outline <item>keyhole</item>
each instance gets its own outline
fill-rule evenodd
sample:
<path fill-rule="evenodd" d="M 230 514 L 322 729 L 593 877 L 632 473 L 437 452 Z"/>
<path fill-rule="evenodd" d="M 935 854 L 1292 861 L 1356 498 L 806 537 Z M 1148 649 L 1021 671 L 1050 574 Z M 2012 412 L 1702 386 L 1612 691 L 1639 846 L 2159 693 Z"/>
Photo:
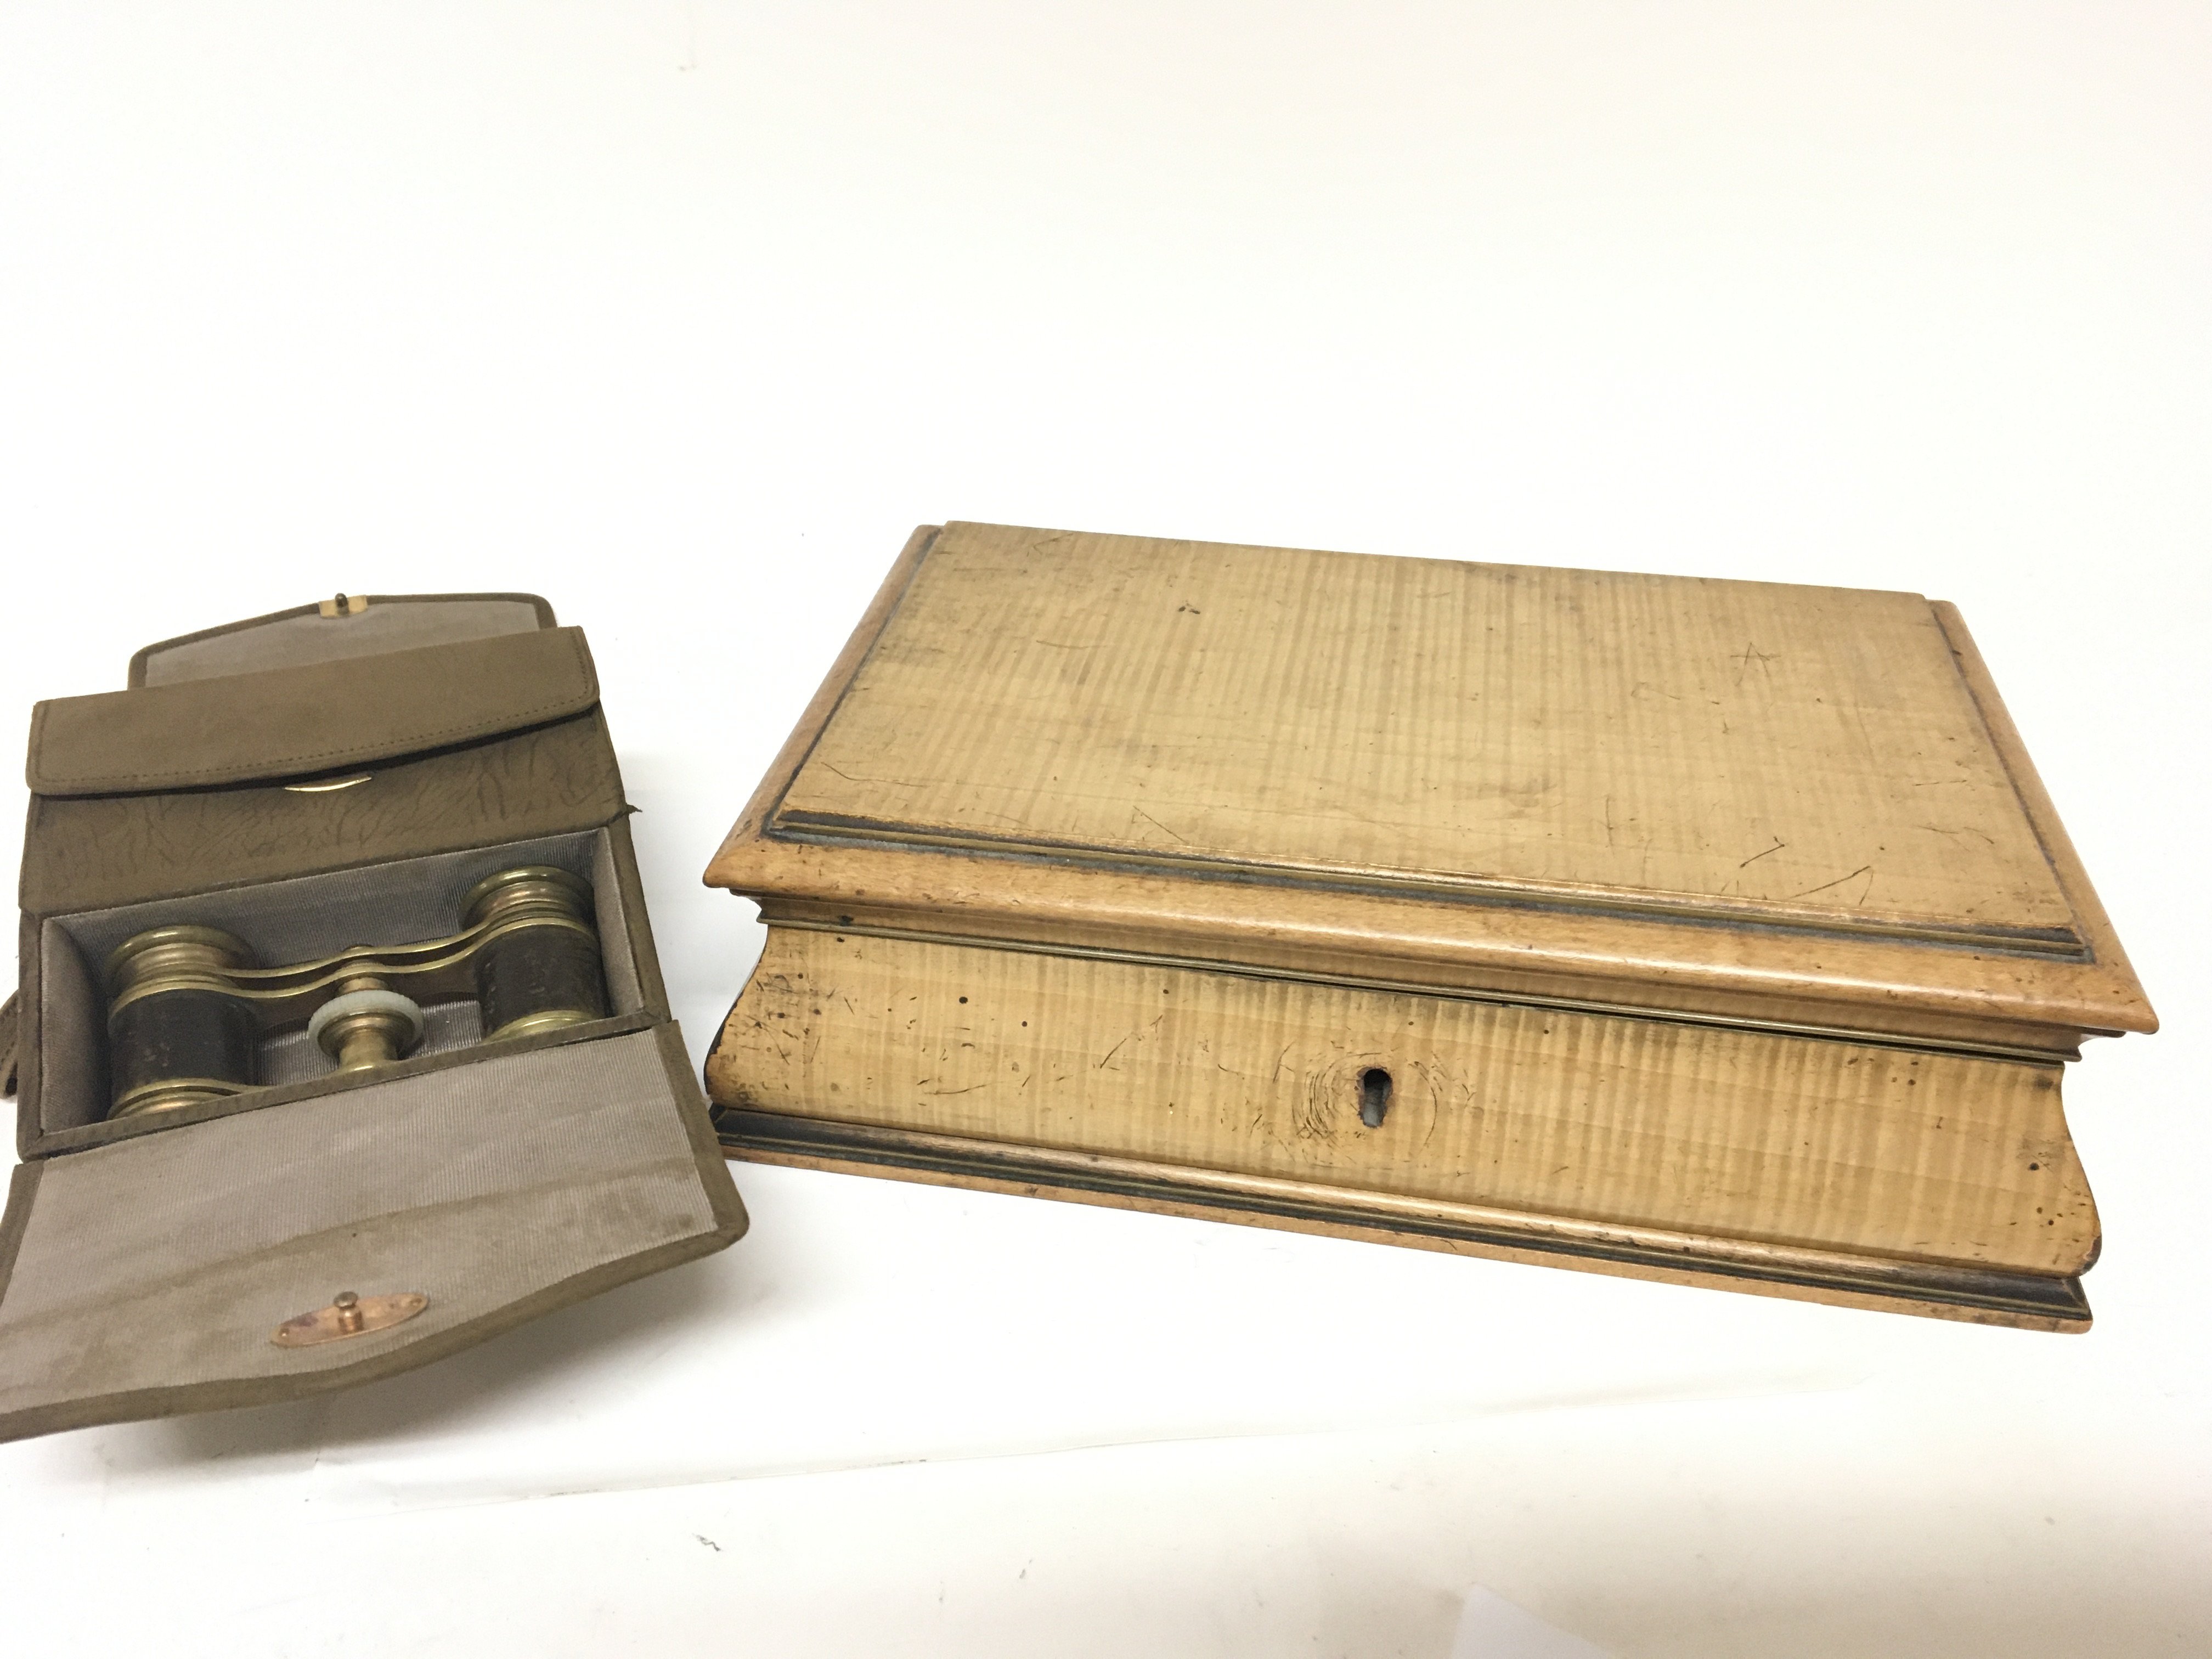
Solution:
<path fill-rule="evenodd" d="M 1370 1067 L 1362 1073 L 1359 1081 L 1360 1117 L 1363 1124 L 1370 1128 L 1382 1127 L 1390 1101 L 1393 1086 L 1392 1076 L 1387 1070 L 1378 1067 Z"/>

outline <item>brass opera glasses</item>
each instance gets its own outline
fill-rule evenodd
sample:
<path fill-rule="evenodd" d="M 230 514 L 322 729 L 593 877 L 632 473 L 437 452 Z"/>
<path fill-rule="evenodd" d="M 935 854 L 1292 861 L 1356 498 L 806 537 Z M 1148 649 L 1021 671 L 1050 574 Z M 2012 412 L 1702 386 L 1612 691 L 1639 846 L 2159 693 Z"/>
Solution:
<path fill-rule="evenodd" d="M 608 1009 L 589 884 L 561 868 L 537 865 L 500 871 L 474 885 L 461 903 L 462 931 L 447 937 L 392 946 L 356 946 L 318 961 L 261 968 L 244 942 L 215 927 L 176 924 L 137 933 L 113 951 L 107 963 L 113 1118 L 128 1117 L 239 1094 L 258 1085 L 258 1044 L 263 1035 L 304 1027 L 340 1073 L 367 1071 L 403 1058 L 420 1042 L 426 1025 L 422 1002 L 472 997 L 480 1006 L 485 1042 L 534 1034 L 605 1017 Z"/>

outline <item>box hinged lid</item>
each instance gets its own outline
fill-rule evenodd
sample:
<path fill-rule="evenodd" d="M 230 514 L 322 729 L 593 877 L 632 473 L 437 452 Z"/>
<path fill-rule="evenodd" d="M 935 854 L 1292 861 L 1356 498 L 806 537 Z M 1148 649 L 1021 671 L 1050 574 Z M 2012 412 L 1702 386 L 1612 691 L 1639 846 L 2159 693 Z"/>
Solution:
<path fill-rule="evenodd" d="M 761 899 L 770 919 L 1146 954 L 1255 969 L 2049 1048 L 2089 1030 L 2149 1030 L 2151 1013 L 1954 610 L 1911 594 L 1336 554 L 956 524 L 921 533 L 708 877 Z"/>

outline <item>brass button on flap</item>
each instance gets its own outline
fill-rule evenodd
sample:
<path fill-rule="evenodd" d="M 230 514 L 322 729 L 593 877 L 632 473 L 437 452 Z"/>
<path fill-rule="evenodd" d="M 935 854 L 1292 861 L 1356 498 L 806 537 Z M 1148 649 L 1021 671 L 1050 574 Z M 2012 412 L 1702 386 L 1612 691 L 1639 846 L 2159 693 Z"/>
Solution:
<path fill-rule="evenodd" d="M 295 1316 L 276 1328 L 270 1339 L 275 1345 L 288 1347 L 308 1346 L 393 1327 L 414 1317 L 427 1307 L 428 1298 L 421 1292 L 395 1292 L 362 1297 L 349 1290 L 338 1294 L 328 1306 Z"/>

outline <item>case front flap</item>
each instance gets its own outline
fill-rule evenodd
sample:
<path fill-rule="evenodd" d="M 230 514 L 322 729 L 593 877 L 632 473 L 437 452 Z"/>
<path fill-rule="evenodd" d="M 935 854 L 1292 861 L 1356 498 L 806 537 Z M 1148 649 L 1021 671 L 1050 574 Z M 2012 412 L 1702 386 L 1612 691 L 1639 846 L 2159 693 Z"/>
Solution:
<path fill-rule="evenodd" d="M 673 1027 L 544 1048 L 177 1128 L 18 1168 L 0 1233 L 0 1439 L 87 1425 L 290 1399 L 414 1367 L 574 1300 L 721 1248 L 743 1233 L 744 1219 Z M 276 1328 L 350 1290 L 362 1298 L 416 1292 L 428 1305 L 406 1322 L 306 1347 L 279 1346 Z"/>
<path fill-rule="evenodd" d="M 57 796 L 176 791 L 319 773 L 453 746 L 578 714 L 593 707 L 599 696 L 594 669 L 580 629 L 565 628 L 495 635 L 458 642 L 40 702 L 34 709 L 27 774 L 33 793 Z"/>

